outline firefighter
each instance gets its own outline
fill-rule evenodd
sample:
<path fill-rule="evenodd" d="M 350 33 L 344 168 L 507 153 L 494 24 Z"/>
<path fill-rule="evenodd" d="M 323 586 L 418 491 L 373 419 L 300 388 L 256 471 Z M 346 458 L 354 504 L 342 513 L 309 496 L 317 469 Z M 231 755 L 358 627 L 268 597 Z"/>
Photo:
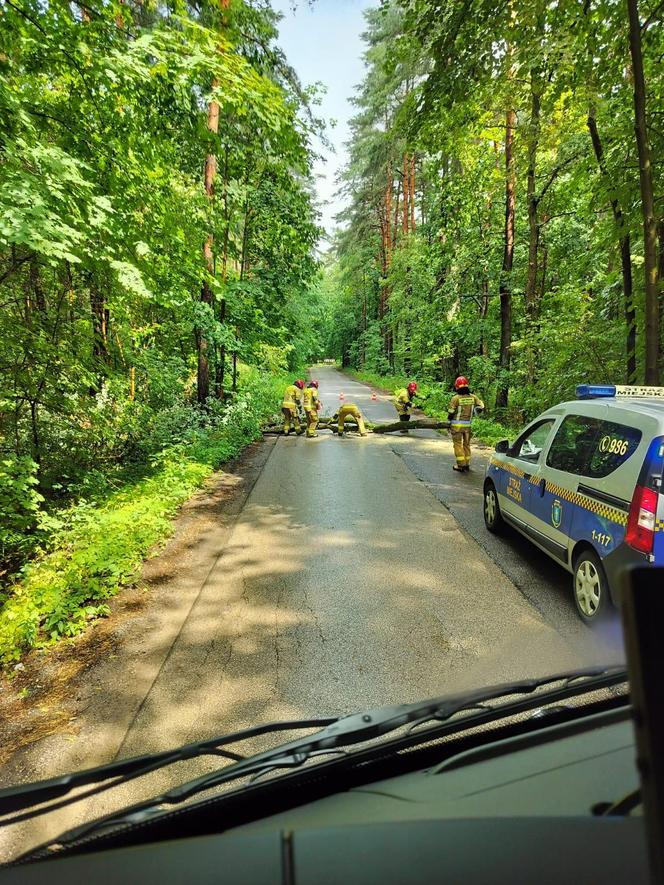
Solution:
<path fill-rule="evenodd" d="M 297 436 L 301 434 L 302 430 L 298 413 L 302 397 L 302 390 L 304 387 L 304 382 L 300 380 L 296 380 L 293 384 L 288 385 L 284 393 L 282 405 L 282 411 L 284 419 L 283 429 L 284 435 L 289 435 L 292 421 Z"/>
<path fill-rule="evenodd" d="M 470 447 L 471 425 L 473 414 L 484 410 L 484 404 L 480 398 L 470 392 L 468 378 L 459 375 L 455 382 L 455 393 L 450 402 L 448 409 L 448 416 L 456 461 L 453 469 L 458 472 L 466 472 L 470 470 L 471 451 Z"/>
<path fill-rule="evenodd" d="M 395 407 L 398 413 L 400 422 L 409 422 L 411 416 L 410 411 L 414 404 L 414 400 L 417 394 L 418 386 L 416 382 L 411 381 L 406 388 L 397 390 L 396 393 Z M 407 432 L 407 428 L 405 427 L 401 432 Z"/>
<path fill-rule="evenodd" d="M 351 417 L 355 418 L 361 437 L 367 436 L 367 432 L 365 426 L 362 414 L 358 407 L 352 403 L 345 403 L 333 417 L 333 420 L 338 420 L 338 427 L 337 431 L 340 437 L 344 432 L 344 426 L 345 420 Z"/>
<path fill-rule="evenodd" d="M 318 436 L 317 431 L 318 422 L 319 418 L 318 413 L 321 408 L 321 403 L 318 396 L 319 381 L 315 380 L 311 380 L 303 392 L 302 396 L 306 421 L 306 436 L 309 438 L 314 438 Z"/>

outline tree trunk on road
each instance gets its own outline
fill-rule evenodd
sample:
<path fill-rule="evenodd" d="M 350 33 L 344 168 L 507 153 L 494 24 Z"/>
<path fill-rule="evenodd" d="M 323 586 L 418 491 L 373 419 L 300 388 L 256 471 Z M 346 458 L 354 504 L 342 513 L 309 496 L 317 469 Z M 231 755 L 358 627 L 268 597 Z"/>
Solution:
<path fill-rule="evenodd" d="M 372 432 L 377 434 L 399 432 L 404 430 L 429 429 L 449 429 L 449 422 L 438 422 L 431 419 L 422 419 L 406 422 L 397 421 L 387 424 L 374 425 L 364 420 L 368 432 Z M 320 417 L 318 429 L 328 429 L 336 433 L 337 421 L 330 416 Z M 263 427 L 263 434 L 282 433 L 282 424 L 271 424 Z M 345 418 L 345 426 L 357 427 L 357 423 L 351 418 Z"/>

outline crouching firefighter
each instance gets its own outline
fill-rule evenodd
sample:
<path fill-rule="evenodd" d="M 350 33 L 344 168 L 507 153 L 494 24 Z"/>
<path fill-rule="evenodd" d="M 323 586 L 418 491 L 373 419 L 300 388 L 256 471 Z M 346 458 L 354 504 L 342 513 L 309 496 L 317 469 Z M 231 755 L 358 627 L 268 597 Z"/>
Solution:
<path fill-rule="evenodd" d="M 338 420 L 338 424 L 337 431 L 340 437 L 343 435 L 345 422 L 348 418 L 354 418 L 357 423 L 359 431 L 361 436 L 366 437 L 367 433 L 362 414 L 358 407 L 352 403 L 345 403 L 333 417 L 333 420 Z"/>
<path fill-rule="evenodd" d="M 304 409 L 306 418 L 306 436 L 310 438 L 318 437 L 317 428 L 319 421 L 319 412 L 321 405 L 318 394 L 319 381 L 312 379 L 302 393 Z"/>
<path fill-rule="evenodd" d="M 304 382 L 300 380 L 296 380 L 293 384 L 288 385 L 284 393 L 282 405 L 282 412 L 284 421 L 283 426 L 284 435 L 290 434 L 291 422 L 298 436 L 302 433 L 298 412 L 301 404 L 302 394 L 301 392 L 304 387 Z"/>
<path fill-rule="evenodd" d="M 455 393 L 450 402 L 448 409 L 448 416 L 456 461 L 453 469 L 458 472 L 465 472 L 470 469 L 471 451 L 470 446 L 472 418 L 475 412 L 479 413 L 484 410 L 484 404 L 480 398 L 470 392 L 468 379 L 461 375 L 455 382 Z"/>
<path fill-rule="evenodd" d="M 418 386 L 416 382 L 411 381 L 405 389 L 401 389 L 396 391 L 395 407 L 397 411 L 400 421 L 405 423 L 402 432 L 407 432 L 406 423 L 410 421 L 412 408 L 417 394 Z"/>

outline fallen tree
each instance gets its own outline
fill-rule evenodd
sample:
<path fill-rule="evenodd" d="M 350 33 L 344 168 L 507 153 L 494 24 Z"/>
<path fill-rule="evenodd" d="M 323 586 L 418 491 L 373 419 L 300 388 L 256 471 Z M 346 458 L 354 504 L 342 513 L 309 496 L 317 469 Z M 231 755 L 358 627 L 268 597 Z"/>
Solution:
<path fill-rule="evenodd" d="M 405 429 L 409 430 L 416 429 L 449 429 L 450 425 L 448 421 L 442 422 L 424 419 L 419 419 L 406 422 L 397 421 L 392 423 L 386 424 L 373 425 L 371 430 L 375 433 L 388 433 L 401 431 Z"/>
<path fill-rule="evenodd" d="M 439 430 L 444 429 L 449 429 L 449 422 L 439 422 L 428 418 L 405 422 L 398 421 L 386 424 L 372 424 L 365 420 L 366 432 L 379 433 L 392 433 L 406 430 L 429 429 Z M 319 419 L 318 430 L 329 430 L 333 433 L 337 433 L 338 421 L 329 416 Z M 272 423 L 263 427 L 263 434 L 283 434 L 283 424 Z M 348 416 L 344 422 L 345 428 L 356 429 L 358 425 L 354 418 Z"/>

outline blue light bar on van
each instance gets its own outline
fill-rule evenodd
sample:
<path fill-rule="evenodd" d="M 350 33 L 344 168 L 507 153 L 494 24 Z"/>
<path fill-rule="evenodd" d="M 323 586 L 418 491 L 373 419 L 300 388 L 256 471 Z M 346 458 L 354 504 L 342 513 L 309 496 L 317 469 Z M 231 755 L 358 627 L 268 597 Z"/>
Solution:
<path fill-rule="evenodd" d="M 578 399 L 586 399 L 606 397 L 616 397 L 616 385 L 592 385 L 584 384 L 576 386 L 576 394 Z"/>

